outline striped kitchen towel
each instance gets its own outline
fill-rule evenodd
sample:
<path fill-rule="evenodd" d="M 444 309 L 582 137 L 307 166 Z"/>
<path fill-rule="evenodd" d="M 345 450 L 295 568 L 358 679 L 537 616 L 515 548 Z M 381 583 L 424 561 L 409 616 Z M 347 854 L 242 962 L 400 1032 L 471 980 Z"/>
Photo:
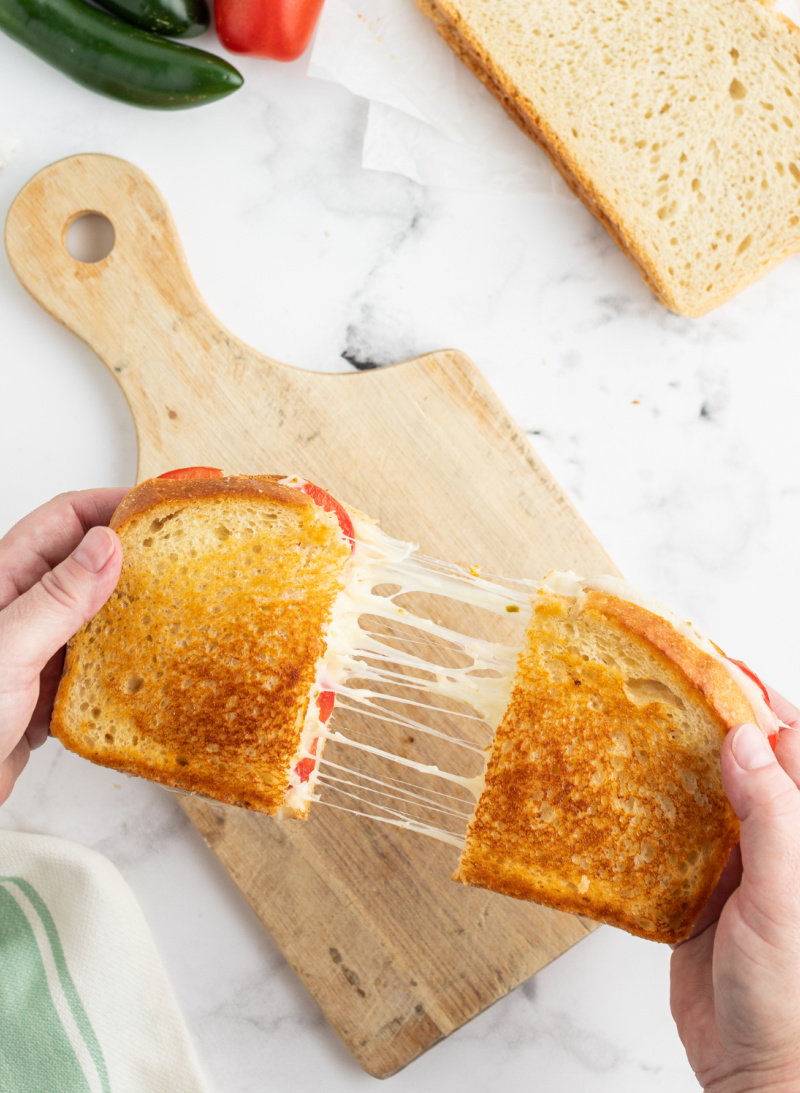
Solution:
<path fill-rule="evenodd" d="M 4 1093 L 206 1093 L 200 1067 L 149 931 L 134 896 L 114 866 L 101 855 L 66 840 L 0 830 L 0 1090 Z"/>

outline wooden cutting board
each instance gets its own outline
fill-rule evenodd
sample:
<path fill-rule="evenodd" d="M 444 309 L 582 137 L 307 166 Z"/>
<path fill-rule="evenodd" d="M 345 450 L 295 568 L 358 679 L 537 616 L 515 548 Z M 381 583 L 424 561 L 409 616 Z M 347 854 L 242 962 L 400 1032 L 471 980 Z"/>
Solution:
<path fill-rule="evenodd" d="M 439 351 L 398 365 L 357 374 L 319 374 L 287 367 L 244 345 L 209 313 L 187 269 L 174 223 L 157 189 L 141 171 L 121 159 L 82 154 L 43 169 L 20 193 L 9 212 L 5 238 L 11 265 L 24 287 L 47 311 L 89 345 L 118 380 L 133 413 L 139 445 L 139 479 L 179 466 L 210 463 L 232 473 L 299 473 L 377 518 L 387 533 L 419 542 L 425 553 L 448 560 L 479 563 L 496 573 L 537 578 L 553 567 L 587 574 L 614 571 L 613 566 L 472 362 L 457 351 Z M 307 823 L 283 821 L 182 796 L 181 803 L 357 1060 L 371 1075 L 388 1077 L 497 1000 L 587 934 L 593 926 L 580 919 L 450 882 L 458 851 L 429 839 L 318 806 Z M 73 260 L 64 245 L 68 226 L 87 211 L 106 215 L 114 226 L 116 241 L 110 255 L 93 265 Z"/>

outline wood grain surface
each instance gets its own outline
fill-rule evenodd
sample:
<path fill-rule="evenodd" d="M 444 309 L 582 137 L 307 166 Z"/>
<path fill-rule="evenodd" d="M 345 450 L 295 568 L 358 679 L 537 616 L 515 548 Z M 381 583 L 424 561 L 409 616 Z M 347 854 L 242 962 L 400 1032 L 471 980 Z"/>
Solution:
<path fill-rule="evenodd" d="M 401 364 L 357 374 L 317 374 L 282 365 L 242 343 L 210 314 L 188 272 L 175 226 L 159 192 L 142 172 L 124 160 L 85 154 L 57 162 L 36 175 L 15 200 L 6 223 L 6 248 L 17 278 L 42 307 L 89 345 L 115 376 L 129 403 L 138 436 L 140 480 L 182 465 L 211 464 L 231 473 L 296 473 L 320 484 L 377 519 L 389 534 L 419 542 L 426 554 L 479 564 L 496 573 L 537 578 L 553 567 L 588 575 L 615 569 L 472 362 L 456 350 L 436 352 Z M 316 805 L 308 822 L 282 821 L 182 796 L 181 804 L 259 916 L 355 1058 L 371 1075 L 390 1076 L 588 934 L 592 926 L 581 919 L 451 883 L 457 850 L 416 835 Z M 93 265 L 74 260 L 64 244 L 68 227 L 86 211 L 109 217 L 117 236 L 111 254 Z"/>

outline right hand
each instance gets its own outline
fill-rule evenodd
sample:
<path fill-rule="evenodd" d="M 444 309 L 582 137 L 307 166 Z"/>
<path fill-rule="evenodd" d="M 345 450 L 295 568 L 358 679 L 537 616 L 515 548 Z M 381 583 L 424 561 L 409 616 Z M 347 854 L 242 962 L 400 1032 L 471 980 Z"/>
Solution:
<path fill-rule="evenodd" d="M 122 564 L 122 548 L 116 533 L 105 526 L 127 490 L 114 488 L 62 494 L 21 520 L 0 541 L 0 805 L 8 796 L 32 749 L 41 745 L 47 737 L 54 698 L 61 675 L 66 641 L 103 606 L 117 584 Z"/>
<path fill-rule="evenodd" d="M 688 1059 L 705 1091 L 712 1093 L 796 1093 L 800 1088 L 800 711 L 770 689 L 770 701 L 777 715 L 790 727 L 781 731 L 775 754 L 761 731 L 750 724 L 729 731 L 722 749 L 722 775 L 726 793 L 741 823 L 740 843 L 691 939 L 676 947 L 671 961 L 671 1007 Z"/>

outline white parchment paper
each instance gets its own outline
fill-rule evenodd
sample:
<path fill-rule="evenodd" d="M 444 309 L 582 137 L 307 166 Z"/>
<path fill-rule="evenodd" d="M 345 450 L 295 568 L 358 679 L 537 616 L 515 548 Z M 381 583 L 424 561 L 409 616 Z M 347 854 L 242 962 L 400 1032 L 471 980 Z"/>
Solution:
<path fill-rule="evenodd" d="M 566 192 L 566 188 L 544 154 L 507 118 L 500 105 L 451 51 L 412 0 L 326 0 L 309 63 L 309 76 L 339 83 L 369 101 L 368 122 L 362 147 L 362 163 L 365 168 L 400 173 L 420 183 L 468 189 L 513 192 Z"/>

